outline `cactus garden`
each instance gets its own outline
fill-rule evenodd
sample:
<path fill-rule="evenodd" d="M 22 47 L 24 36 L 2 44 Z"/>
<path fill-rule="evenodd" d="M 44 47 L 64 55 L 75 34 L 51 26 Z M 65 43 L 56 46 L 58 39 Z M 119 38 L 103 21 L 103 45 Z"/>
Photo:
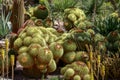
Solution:
<path fill-rule="evenodd" d="M 0 80 L 119 80 L 120 78 L 120 20 L 120 0 L 0 0 Z"/>

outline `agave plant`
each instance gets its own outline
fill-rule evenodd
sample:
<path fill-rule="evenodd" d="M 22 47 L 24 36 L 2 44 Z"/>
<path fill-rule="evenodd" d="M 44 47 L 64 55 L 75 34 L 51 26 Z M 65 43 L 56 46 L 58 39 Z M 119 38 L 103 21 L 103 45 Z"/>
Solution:
<path fill-rule="evenodd" d="M 58 11 L 65 11 L 63 10 L 67 8 L 74 7 L 76 5 L 79 0 L 53 0 L 52 3 L 53 10 Z"/>
<path fill-rule="evenodd" d="M 99 19 L 95 19 L 95 26 L 98 26 L 94 28 L 98 31 L 96 32 L 98 32 L 105 36 L 107 36 L 107 35 L 109 32 L 117 30 L 120 31 L 120 20 L 118 16 L 118 13 L 117 12 L 113 13 L 104 18 L 102 17 L 97 18 Z"/>
<path fill-rule="evenodd" d="M 101 6 L 102 6 L 105 0 L 81 0 L 82 5 L 80 7 L 85 10 L 85 12 L 88 16 L 89 17 L 93 19 L 97 13 L 98 15 L 100 11 L 101 10 L 99 10 Z"/>
<path fill-rule="evenodd" d="M 11 17 L 11 12 L 8 13 L 6 17 L 5 18 L 5 13 L 3 11 L 0 17 L 0 38 L 4 38 L 5 36 L 11 32 L 11 27 L 9 23 L 10 15 Z"/>

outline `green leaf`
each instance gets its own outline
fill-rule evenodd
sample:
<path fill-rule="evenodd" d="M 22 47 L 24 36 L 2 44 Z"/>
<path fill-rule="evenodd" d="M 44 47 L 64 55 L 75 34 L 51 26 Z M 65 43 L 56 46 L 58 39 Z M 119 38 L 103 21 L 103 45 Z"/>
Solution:
<path fill-rule="evenodd" d="M 9 20 L 11 15 L 10 11 L 6 17 L 5 16 L 5 12 L 3 10 L 0 18 L 0 28 L 1 26 L 0 31 L 0 35 L 1 37 L 5 37 L 6 35 L 10 33 L 11 29 L 9 27 L 7 23 Z"/>

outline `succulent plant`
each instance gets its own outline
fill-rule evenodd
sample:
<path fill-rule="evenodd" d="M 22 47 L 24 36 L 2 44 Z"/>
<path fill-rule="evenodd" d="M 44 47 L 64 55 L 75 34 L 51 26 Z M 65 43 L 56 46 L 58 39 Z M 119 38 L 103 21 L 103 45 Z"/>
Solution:
<path fill-rule="evenodd" d="M 24 38 L 23 43 L 25 46 L 29 46 L 31 43 L 31 41 L 32 37 L 30 36 L 28 36 Z"/>
<path fill-rule="evenodd" d="M 98 33 L 96 34 L 95 34 L 94 38 L 93 38 L 95 43 L 97 43 L 101 41 L 105 41 L 105 37 L 102 35 Z"/>
<path fill-rule="evenodd" d="M 106 36 L 112 31 L 116 31 L 117 29 L 119 33 L 120 29 L 120 27 L 119 23 L 120 25 L 119 17 L 117 12 L 115 12 L 110 14 L 104 18 L 101 17 L 95 20 L 95 26 L 98 26 L 94 28 L 96 29 L 95 30 L 104 36 Z"/>
<path fill-rule="evenodd" d="M 81 80 L 81 77 L 79 75 L 75 75 L 73 78 L 73 80 Z"/>
<path fill-rule="evenodd" d="M 113 45 L 114 50 L 118 51 L 120 47 L 120 40 L 116 41 L 115 41 Z"/>
<path fill-rule="evenodd" d="M 62 57 L 63 62 L 68 63 L 72 63 L 74 61 L 76 53 L 73 51 L 65 53 Z"/>
<path fill-rule="evenodd" d="M 65 73 L 68 68 L 69 67 L 64 66 L 66 67 L 61 68 L 60 73 L 63 74 Z"/>
<path fill-rule="evenodd" d="M 17 38 L 14 42 L 14 48 L 16 48 L 16 49 L 22 46 L 23 42 L 21 38 Z"/>
<path fill-rule="evenodd" d="M 32 35 L 38 31 L 36 28 L 37 27 L 28 27 L 26 31 L 27 36 L 31 36 Z"/>
<path fill-rule="evenodd" d="M 61 44 L 54 42 L 52 43 L 51 43 L 49 47 L 53 54 L 54 58 L 55 59 L 59 59 L 63 56 L 64 50 Z"/>
<path fill-rule="evenodd" d="M 43 64 L 42 64 L 38 61 L 35 62 L 37 68 L 41 71 L 42 70 L 46 70 L 47 69 L 47 65 Z"/>
<path fill-rule="evenodd" d="M 18 53 L 19 54 L 23 53 L 28 51 L 28 47 L 27 46 L 23 46 L 19 48 Z"/>
<path fill-rule="evenodd" d="M 61 33 L 57 30 L 54 28 L 47 28 L 47 30 L 51 32 L 53 34 L 57 36 L 61 36 L 63 34 Z"/>
<path fill-rule="evenodd" d="M 19 56 L 18 54 L 18 60 L 22 66 L 27 68 L 32 67 L 34 63 L 33 59 L 30 55 L 25 52 L 23 54 L 22 52 Z"/>
<path fill-rule="evenodd" d="M 67 64 L 66 66 L 61 69 L 61 73 L 64 77 L 64 79 L 69 80 L 67 79 L 72 80 L 90 80 L 89 70 L 87 66 L 84 62 L 78 61 L 76 61 L 70 64 Z M 84 76 L 85 76 L 85 77 L 84 78 Z"/>
<path fill-rule="evenodd" d="M 47 18 L 48 14 L 48 12 L 47 8 L 43 5 L 39 5 L 35 7 L 33 11 L 33 16 L 37 17 L 39 19 L 43 19 Z"/>
<path fill-rule="evenodd" d="M 31 39 L 31 43 L 36 43 L 41 45 L 42 46 L 46 46 L 47 45 L 44 39 L 45 38 L 39 37 L 34 37 Z"/>
<path fill-rule="evenodd" d="M 43 21 L 41 19 L 37 19 L 34 21 L 36 26 L 43 26 Z"/>
<path fill-rule="evenodd" d="M 72 31 L 70 36 L 69 39 L 72 39 L 77 45 L 77 50 L 81 50 L 84 51 L 86 49 L 85 44 L 91 44 L 92 42 L 92 35 L 88 32 L 78 29 L 77 31 L 76 29 Z"/>
<path fill-rule="evenodd" d="M 116 30 L 117 31 L 112 31 L 107 35 L 107 39 L 108 41 L 113 43 L 114 42 L 118 40 L 120 40 L 120 33 Z"/>
<path fill-rule="evenodd" d="M 53 60 L 53 55 L 52 51 L 48 48 L 41 48 L 39 53 L 37 57 L 38 61 L 39 61 L 44 64 L 48 64 L 49 63 L 52 58 Z"/>
<path fill-rule="evenodd" d="M 84 62 L 88 60 L 89 58 L 88 54 L 84 51 L 78 51 L 76 52 L 75 61 L 83 61 Z"/>
<path fill-rule="evenodd" d="M 22 32 L 24 33 L 18 35 L 18 38 L 19 36 L 22 40 L 23 39 L 27 36 L 26 32 Z"/>
<path fill-rule="evenodd" d="M 57 35 L 60 34 L 56 31 L 58 30 L 42 27 L 44 26 L 37 27 L 39 26 L 33 26 L 29 25 L 31 26 L 26 26 L 23 30 L 19 32 L 19 34 L 14 42 L 14 46 L 18 53 L 18 58 L 17 58 L 20 63 L 23 67 L 24 68 L 32 70 L 33 67 L 37 68 L 35 69 L 40 71 L 38 73 L 50 73 L 55 71 L 57 67 L 57 64 L 56 63 L 58 58 L 61 58 L 64 52 L 64 48 L 63 48 L 62 44 L 55 42 L 56 39 L 57 41 Z M 35 74 L 38 75 L 37 73 Z M 62 41 L 62 38 L 61 39 Z"/>
<path fill-rule="evenodd" d="M 28 53 L 33 57 L 36 57 L 39 53 L 41 46 L 41 45 L 34 43 L 33 43 L 29 46 L 28 51 L 29 49 Z"/>
<path fill-rule="evenodd" d="M 56 63 L 54 59 L 51 59 L 47 67 L 47 72 L 54 72 L 57 68 L 57 67 Z"/>
<path fill-rule="evenodd" d="M 68 15 L 68 18 L 69 20 L 74 22 L 75 20 L 76 22 L 77 17 L 73 14 L 72 13 Z"/>
<path fill-rule="evenodd" d="M 64 17 L 64 21 L 65 29 L 69 31 L 71 29 L 75 27 L 81 29 L 86 29 L 86 24 L 85 20 L 86 22 L 85 18 L 86 20 L 86 16 L 84 12 L 84 11 L 78 8 L 68 8 L 64 10 L 65 16 Z M 89 26 L 90 26 L 90 25 L 89 24 Z"/>
<path fill-rule="evenodd" d="M 65 79 L 70 79 L 75 73 L 75 72 L 72 68 L 68 68 L 64 74 Z"/>
<path fill-rule="evenodd" d="M 83 80 L 91 80 L 91 79 L 89 74 L 85 74 L 87 75 L 84 75 Z"/>
<path fill-rule="evenodd" d="M 73 62 L 71 65 L 75 66 L 72 68 L 76 71 L 78 71 L 78 74 L 82 76 L 82 75 L 89 74 L 89 70 L 87 66 L 84 62 L 76 61 L 78 62 Z"/>
<path fill-rule="evenodd" d="M 49 38 L 47 43 L 49 44 L 53 42 L 57 39 L 57 36 L 53 34 L 50 33 L 49 36 L 50 37 L 52 38 Z"/>
<path fill-rule="evenodd" d="M 3 11 L 2 9 L 2 13 L 0 17 L 0 38 L 5 38 L 7 36 L 5 35 L 11 34 L 9 33 L 13 30 L 11 30 L 12 28 L 9 23 L 11 23 L 9 21 L 11 14 L 10 12 L 8 13 L 6 17 L 5 16 L 4 12 Z"/>
<path fill-rule="evenodd" d="M 63 47 L 66 52 L 69 51 L 75 51 L 77 47 L 75 42 L 71 40 L 65 40 L 63 44 Z"/>

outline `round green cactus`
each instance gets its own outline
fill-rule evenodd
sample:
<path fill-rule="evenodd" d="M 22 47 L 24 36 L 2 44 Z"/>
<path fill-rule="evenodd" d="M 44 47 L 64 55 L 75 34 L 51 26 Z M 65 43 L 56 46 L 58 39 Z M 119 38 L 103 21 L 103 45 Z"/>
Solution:
<path fill-rule="evenodd" d="M 31 43 L 31 41 L 32 37 L 28 36 L 24 38 L 23 43 L 25 46 L 29 46 Z"/>
<path fill-rule="evenodd" d="M 73 78 L 73 80 L 81 80 L 81 77 L 79 75 L 75 75 Z"/>
<path fill-rule="evenodd" d="M 16 49 L 21 47 L 23 43 L 22 39 L 21 38 L 17 38 L 14 42 L 14 48 L 16 48 Z"/>
<path fill-rule="evenodd" d="M 83 80 L 91 80 L 91 78 L 89 74 L 85 74 L 87 75 L 84 75 Z"/>
<path fill-rule="evenodd" d="M 30 50 L 28 52 L 31 56 L 36 57 L 39 53 L 41 46 L 39 44 L 33 43 L 29 46 L 28 50 Z"/>
<path fill-rule="evenodd" d="M 66 53 L 62 56 L 62 60 L 66 63 L 72 63 L 74 61 L 76 53 L 73 51 L 72 52 L 68 52 Z"/>
<path fill-rule="evenodd" d="M 28 51 L 28 47 L 27 46 L 23 46 L 19 48 L 18 53 L 19 54 L 23 53 Z"/>
<path fill-rule="evenodd" d="M 78 61 L 76 61 L 70 64 L 67 64 L 66 66 L 62 68 L 60 72 L 61 72 L 62 76 L 63 75 L 66 80 L 89 80 L 90 78 L 89 74 L 89 70 L 87 66 L 84 62 Z M 70 69 L 70 70 L 69 71 L 69 69 Z"/>
<path fill-rule="evenodd" d="M 68 18 L 69 20 L 74 22 L 75 20 L 76 22 L 77 17 L 73 14 L 72 13 L 68 15 Z"/>
<path fill-rule="evenodd" d="M 76 52 L 75 61 L 86 61 L 90 58 L 89 57 L 85 51 L 78 51 Z"/>
<path fill-rule="evenodd" d="M 40 48 L 39 55 L 38 53 L 37 60 L 39 61 L 43 64 L 48 64 L 49 63 L 52 58 L 53 60 L 53 54 L 51 50 L 47 48 Z"/>
<path fill-rule="evenodd" d="M 47 72 L 54 72 L 57 68 L 57 67 L 56 63 L 54 59 L 51 59 L 51 60 L 48 65 L 47 68 Z"/>
<path fill-rule="evenodd" d="M 63 44 L 63 47 L 66 52 L 71 51 L 75 51 L 77 47 L 76 43 L 74 41 L 70 40 L 65 40 Z"/>
<path fill-rule="evenodd" d="M 31 39 L 31 43 L 41 44 L 39 45 L 43 46 L 46 46 L 47 45 L 44 39 L 45 38 L 39 37 L 34 37 Z"/>
<path fill-rule="evenodd" d="M 19 34 L 18 38 L 19 36 L 22 40 L 23 39 L 27 36 L 26 32 L 24 32 L 20 34 Z"/>
<path fill-rule="evenodd" d="M 24 52 L 25 53 L 20 53 L 22 54 L 18 55 L 18 60 L 21 65 L 26 68 L 32 67 L 34 63 L 33 58 L 28 54 Z"/>
<path fill-rule="evenodd" d="M 37 30 L 36 27 L 28 27 L 26 31 L 27 36 L 32 36 L 35 32 L 36 34 Z"/>
<path fill-rule="evenodd" d="M 39 5 L 35 7 L 33 12 L 33 16 L 37 17 L 39 19 L 43 19 L 47 18 L 48 14 L 48 12 L 47 8 L 43 5 Z"/>
<path fill-rule="evenodd" d="M 54 42 L 52 43 L 51 43 L 49 47 L 52 52 L 55 59 L 61 58 L 63 56 L 64 50 L 61 44 Z"/>
<path fill-rule="evenodd" d="M 68 68 L 64 74 L 65 79 L 70 79 L 75 73 L 75 72 L 72 68 Z"/>

